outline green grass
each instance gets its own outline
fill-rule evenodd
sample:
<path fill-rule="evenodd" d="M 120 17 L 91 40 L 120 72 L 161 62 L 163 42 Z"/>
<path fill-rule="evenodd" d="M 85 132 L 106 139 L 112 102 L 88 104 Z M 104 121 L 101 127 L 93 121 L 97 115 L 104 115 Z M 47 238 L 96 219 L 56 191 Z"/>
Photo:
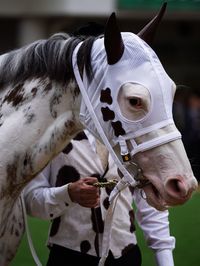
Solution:
<path fill-rule="evenodd" d="M 169 212 L 170 227 L 171 235 L 175 236 L 176 240 L 176 246 L 174 252 L 173 251 L 174 256 L 175 266 L 200 266 L 200 253 L 199 249 L 200 239 L 200 193 L 195 193 L 192 198 L 192 199 L 182 206 L 178 206 L 170 209 Z M 137 231 L 138 241 L 143 254 L 143 262 L 142 266 L 155 266 L 155 263 L 152 251 L 148 249 L 144 241 L 142 232 L 139 228 Z"/>
<path fill-rule="evenodd" d="M 46 265 L 46 263 L 48 255 L 48 248 L 46 247 L 46 243 L 48 231 L 49 222 L 45 221 L 42 221 L 38 219 L 32 218 L 28 218 L 28 221 L 34 246 L 34 247 L 39 258 L 42 264 L 42 265 Z M 30 251 L 27 240 L 26 235 L 24 235 L 15 259 L 12 261 L 11 266 L 35 266 L 35 264 Z"/>
<path fill-rule="evenodd" d="M 176 266 L 200 266 L 200 253 L 199 249 L 200 239 L 200 193 L 195 193 L 192 198 L 192 199 L 182 206 L 175 207 L 170 209 L 170 224 L 171 234 L 176 237 L 176 247 L 174 251 L 174 258 Z M 48 222 L 38 220 L 38 219 L 29 218 L 29 222 L 32 236 L 36 250 L 41 261 L 44 266 L 48 256 L 48 250 L 46 247 L 46 242 L 48 227 Z M 28 247 L 26 236 L 24 236 L 17 255 L 11 264 L 11 266 L 35 266 Z M 155 266 L 154 258 L 152 251 L 148 249 L 144 241 L 142 231 L 137 227 L 137 232 L 138 240 L 143 256 L 143 262 L 142 266 Z"/>

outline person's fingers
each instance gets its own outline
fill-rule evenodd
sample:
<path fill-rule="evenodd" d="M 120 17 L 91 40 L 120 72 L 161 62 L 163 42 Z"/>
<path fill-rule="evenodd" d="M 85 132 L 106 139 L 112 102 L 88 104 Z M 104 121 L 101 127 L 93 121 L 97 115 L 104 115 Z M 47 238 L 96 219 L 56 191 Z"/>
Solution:
<path fill-rule="evenodd" d="M 69 191 L 69 195 L 73 202 L 75 202 L 81 205 L 81 206 L 90 207 L 94 207 L 99 204 L 99 195 L 100 197 L 99 189 L 91 185 L 89 185 L 85 182 L 92 182 L 90 181 L 96 182 L 96 178 L 90 177 L 87 178 L 78 180 L 79 181 L 74 182 L 69 184 L 68 191 Z"/>
<path fill-rule="evenodd" d="M 92 194 L 98 193 L 99 195 L 99 188 L 92 185 L 97 182 L 98 182 L 98 179 L 93 177 L 86 177 L 88 178 L 83 178 L 82 181 L 85 185 L 86 191 L 87 193 Z"/>
<path fill-rule="evenodd" d="M 95 177 L 85 177 L 87 178 L 82 178 L 81 180 L 88 185 L 92 185 L 97 182 L 98 182 L 98 179 Z"/>

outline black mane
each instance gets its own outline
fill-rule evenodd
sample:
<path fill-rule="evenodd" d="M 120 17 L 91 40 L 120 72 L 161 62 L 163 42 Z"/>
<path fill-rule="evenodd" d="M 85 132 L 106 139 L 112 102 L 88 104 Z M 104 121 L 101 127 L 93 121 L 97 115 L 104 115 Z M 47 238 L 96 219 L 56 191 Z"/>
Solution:
<path fill-rule="evenodd" d="M 72 55 L 75 48 L 82 40 L 83 42 L 78 53 L 78 66 L 81 71 L 85 65 L 87 74 L 90 76 L 91 74 L 91 65 L 90 54 L 93 43 L 97 37 L 93 36 L 72 36 L 62 33 L 58 33 L 60 34 L 55 34 L 46 40 L 40 40 L 35 42 L 20 49 L 12 51 L 9 53 L 3 56 L 3 59 L 0 58 L 0 84 L 1 88 L 7 85 L 12 84 L 17 84 L 25 81 L 29 79 L 38 78 L 48 78 L 53 81 L 55 81 L 66 84 L 70 82 L 74 77 L 73 69 L 72 64 Z"/>

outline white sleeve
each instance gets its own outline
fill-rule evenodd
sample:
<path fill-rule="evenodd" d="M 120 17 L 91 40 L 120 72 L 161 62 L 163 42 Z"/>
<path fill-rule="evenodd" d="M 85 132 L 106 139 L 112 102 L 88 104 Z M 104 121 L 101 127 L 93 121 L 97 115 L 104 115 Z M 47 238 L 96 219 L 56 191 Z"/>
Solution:
<path fill-rule="evenodd" d="M 24 192 L 24 199 L 27 212 L 30 215 L 38 218 L 47 220 L 55 218 L 61 215 L 70 205 L 75 204 L 71 200 L 68 193 L 68 184 L 60 187 L 51 187 L 49 182 L 50 168 L 48 165 L 44 170 L 25 187 Z"/>
<path fill-rule="evenodd" d="M 136 211 L 136 215 L 137 221 L 144 234 L 147 244 L 154 252 L 157 265 L 160 266 L 174 266 L 173 256 L 172 252 L 175 247 L 175 238 L 170 235 L 169 224 L 168 216 L 169 214 L 168 210 L 164 211 L 159 211 L 149 205 L 142 197 L 139 189 L 135 189 L 134 195 L 134 199 L 137 210 Z"/>

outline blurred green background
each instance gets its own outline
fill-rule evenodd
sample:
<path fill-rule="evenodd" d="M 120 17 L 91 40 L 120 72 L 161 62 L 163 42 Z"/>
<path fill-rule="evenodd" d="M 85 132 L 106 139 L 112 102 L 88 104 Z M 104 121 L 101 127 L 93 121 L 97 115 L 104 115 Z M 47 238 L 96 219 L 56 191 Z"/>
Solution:
<path fill-rule="evenodd" d="M 152 8 L 159 8 L 163 2 L 167 2 L 169 6 L 170 9 L 193 9 L 200 8 L 200 1 L 196 0 L 170 0 L 166 1 L 162 0 L 124 0 L 118 0 L 119 9 L 120 8 L 124 9 L 137 8 L 143 8 L 147 9 Z"/>
<path fill-rule="evenodd" d="M 192 199 L 182 206 L 178 206 L 170 209 L 170 222 L 171 234 L 176 237 L 176 247 L 174 253 L 175 266 L 200 266 L 200 254 L 199 250 L 200 236 L 200 230 L 196 230 L 200 227 L 200 214 L 199 210 L 200 200 L 200 192 L 196 192 L 193 196 Z M 34 244 L 39 257 L 43 265 L 45 265 L 47 260 L 48 254 L 48 250 L 45 245 L 48 231 L 48 222 L 39 220 L 34 218 L 29 218 L 29 223 Z M 11 266 L 35 266 L 34 262 L 31 256 L 27 241 L 26 236 L 24 236 L 16 257 L 11 264 Z M 148 249 L 144 240 L 142 232 L 137 225 L 137 233 L 139 245 L 140 245 L 143 257 L 143 262 L 142 266 L 155 266 L 155 263 L 152 251 Z"/>

